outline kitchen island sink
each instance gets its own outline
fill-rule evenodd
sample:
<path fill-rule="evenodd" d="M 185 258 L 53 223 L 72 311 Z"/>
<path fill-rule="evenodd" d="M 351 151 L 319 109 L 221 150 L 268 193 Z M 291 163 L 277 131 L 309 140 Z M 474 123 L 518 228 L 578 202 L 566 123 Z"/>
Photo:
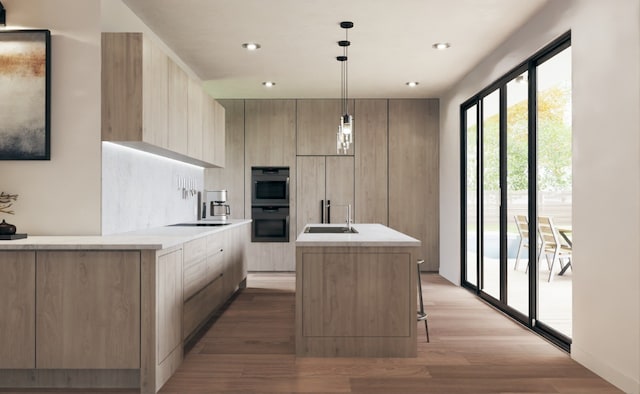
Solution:
<path fill-rule="evenodd" d="M 304 231 L 306 233 L 328 233 L 332 234 L 341 233 L 348 233 L 346 234 L 359 233 L 356 229 L 352 227 L 351 228 L 345 227 L 338 227 L 316 226 L 307 226 Z"/>

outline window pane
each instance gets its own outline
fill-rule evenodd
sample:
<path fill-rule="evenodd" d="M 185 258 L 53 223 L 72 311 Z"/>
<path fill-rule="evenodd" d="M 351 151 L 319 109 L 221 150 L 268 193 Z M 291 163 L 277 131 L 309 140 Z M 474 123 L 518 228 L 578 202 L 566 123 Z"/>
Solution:
<path fill-rule="evenodd" d="M 537 84 L 538 106 L 537 119 L 538 126 L 537 143 L 537 199 L 539 220 L 548 217 L 553 228 L 539 258 L 539 285 L 538 320 L 571 338 L 572 296 L 572 270 L 568 267 L 564 274 L 560 275 L 561 268 L 569 262 L 571 248 L 570 241 L 572 194 L 572 151 L 571 142 L 572 136 L 571 113 L 571 48 L 567 48 L 537 67 Z M 563 254 L 554 261 L 553 255 L 556 249 Z M 550 242 L 555 237 L 557 243 Z M 538 247 L 542 246 L 538 240 Z M 563 238 L 562 233 L 568 238 Z"/>
<path fill-rule="evenodd" d="M 506 145 L 507 153 L 506 157 L 507 213 L 507 304 L 525 315 L 529 314 L 528 246 L 528 194 L 528 135 L 528 73 L 524 72 L 506 85 L 507 93 L 507 124 Z"/>
<path fill-rule="evenodd" d="M 500 195 L 499 128 L 499 91 L 497 90 L 482 99 L 483 107 L 482 115 L 483 123 L 482 138 L 483 198 L 483 258 L 482 263 L 483 271 L 482 290 L 496 299 L 500 299 L 500 238 L 499 234 L 500 212 Z"/>
<path fill-rule="evenodd" d="M 477 194 L 478 190 L 477 183 L 477 146 L 478 142 L 477 129 L 477 104 L 466 110 L 466 135 L 467 139 L 466 158 L 466 215 L 466 243 L 467 247 L 466 258 L 466 278 L 469 283 L 477 286 L 477 221 L 478 215 Z"/>

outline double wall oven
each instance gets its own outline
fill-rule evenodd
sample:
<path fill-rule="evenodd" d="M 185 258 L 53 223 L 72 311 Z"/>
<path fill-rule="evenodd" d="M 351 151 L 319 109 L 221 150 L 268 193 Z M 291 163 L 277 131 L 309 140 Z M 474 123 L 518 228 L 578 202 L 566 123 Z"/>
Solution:
<path fill-rule="evenodd" d="M 290 182 L 289 171 L 289 167 L 252 167 L 252 188 L 251 192 L 252 210 L 252 242 L 289 242 L 289 186 Z"/>

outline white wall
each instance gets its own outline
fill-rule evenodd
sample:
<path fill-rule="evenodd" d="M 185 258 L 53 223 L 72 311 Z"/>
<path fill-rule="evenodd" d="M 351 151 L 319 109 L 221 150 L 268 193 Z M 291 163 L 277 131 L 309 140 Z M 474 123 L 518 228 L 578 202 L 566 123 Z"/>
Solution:
<path fill-rule="evenodd" d="M 460 279 L 459 170 L 459 105 L 567 30 L 572 30 L 573 114 L 573 227 L 574 231 L 573 306 L 573 332 L 572 357 L 626 392 L 640 393 L 640 217 L 640 3 L 636 0 L 593 1 L 589 0 L 564 0 L 551 2 L 481 63 L 441 100 L 441 197 L 441 275 L 458 284 Z"/>
<path fill-rule="evenodd" d="M 7 13 L 7 29 L 51 29 L 51 161 L 0 161 L 0 190 L 20 195 L 15 206 L 16 215 L 3 217 L 18 226 L 18 231 L 36 235 L 100 234 L 100 5 L 99 0 L 2 0 Z"/>

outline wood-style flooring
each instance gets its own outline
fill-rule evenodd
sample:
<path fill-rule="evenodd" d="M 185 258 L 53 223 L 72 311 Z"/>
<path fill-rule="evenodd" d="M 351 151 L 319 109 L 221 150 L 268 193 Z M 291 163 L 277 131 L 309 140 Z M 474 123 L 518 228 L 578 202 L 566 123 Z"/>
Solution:
<path fill-rule="evenodd" d="M 422 276 L 426 307 L 429 314 L 430 343 L 426 342 L 423 322 L 419 322 L 418 358 L 296 358 L 294 335 L 295 276 L 291 274 L 270 274 L 249 274 L 247 289 L 242 291 L 185 356 L 184 363 L 159 392 L 167 394 L 240 393 L 515 393 L 615 393 L 620 391 L 571 359 L 568 355 L 491 308 L 465 290 L 451 284 L 436 274 L 426 274 Z M 101 393 L 116 391 L 91 391 Z"/>

